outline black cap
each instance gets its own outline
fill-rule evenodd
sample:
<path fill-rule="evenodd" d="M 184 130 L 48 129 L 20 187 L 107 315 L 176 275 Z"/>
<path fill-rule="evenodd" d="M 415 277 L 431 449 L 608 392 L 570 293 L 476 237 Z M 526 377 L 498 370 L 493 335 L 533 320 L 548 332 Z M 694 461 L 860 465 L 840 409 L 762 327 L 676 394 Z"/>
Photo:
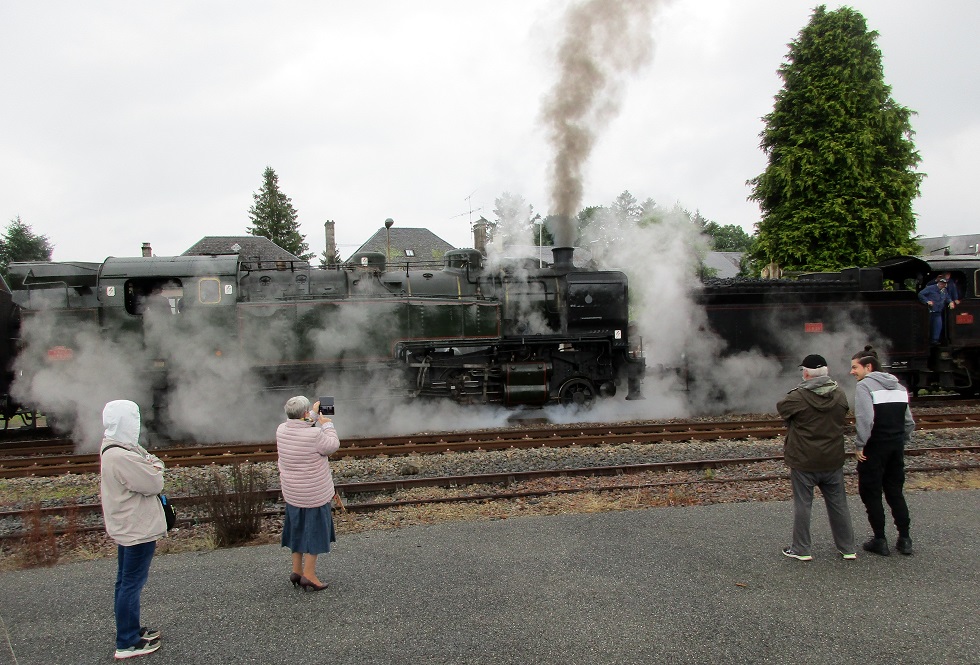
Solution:
<path fill-rule="evenodd" d="M 808 369 L 816 369 L 824 367 L 827 367 L 827 362 L 822 355 L 815 354 L 807 355 L 800 364 L 800 367 Z"/>

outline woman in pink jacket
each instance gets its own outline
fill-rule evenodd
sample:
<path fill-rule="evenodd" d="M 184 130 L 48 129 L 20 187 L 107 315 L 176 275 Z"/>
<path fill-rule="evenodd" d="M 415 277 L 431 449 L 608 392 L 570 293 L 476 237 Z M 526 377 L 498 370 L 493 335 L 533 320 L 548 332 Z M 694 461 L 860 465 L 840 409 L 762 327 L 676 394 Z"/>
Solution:
<path fill-rule="evenodd" d="M 281 489 L 286 505 L 286 512 L 281 543 L 292 551 L 292 564 L 291 583 L 308 591 L 321 591 L 328 585 L 320 582 L 315 570 L 317 555 L 330 551 L 330 543 L 335 541 L 331 509 L 334 487 L 328 456 L 339 448 L 340 442 L 331 420 L 318 413 L 319 402 L 311 406 L 307 397 L 297 396 L 286 401 L 285 412 L 288 420 L 279 426 L 276 432 Z"/>

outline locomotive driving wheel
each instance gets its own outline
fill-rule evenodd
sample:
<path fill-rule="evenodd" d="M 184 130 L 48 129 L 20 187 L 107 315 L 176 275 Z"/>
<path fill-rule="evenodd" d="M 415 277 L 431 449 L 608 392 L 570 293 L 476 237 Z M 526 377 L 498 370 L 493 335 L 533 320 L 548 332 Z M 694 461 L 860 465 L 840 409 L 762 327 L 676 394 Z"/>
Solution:
<path fill-rule="evenodd" d="M 575 406 L 583 408 L 589 408 L 594 404 L 596 397 L 596 390 L 593 384 L 590 380 L 582 378 L 573 378 L 565 382 L 560 388 L 558 397 L 560 404 L 567 406 Z"/>

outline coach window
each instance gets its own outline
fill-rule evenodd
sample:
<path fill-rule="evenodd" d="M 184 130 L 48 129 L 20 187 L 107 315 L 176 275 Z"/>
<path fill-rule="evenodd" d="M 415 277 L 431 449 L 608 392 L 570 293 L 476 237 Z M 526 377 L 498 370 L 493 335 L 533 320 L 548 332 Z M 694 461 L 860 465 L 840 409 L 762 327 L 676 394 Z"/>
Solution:
<path fill-rule="evenodd" d="M 220 302 L 221 298 L 221 286 L 219 278 L 201 278 L 199 284 L 199 301 L 204 304 L 216 304 Z"/>

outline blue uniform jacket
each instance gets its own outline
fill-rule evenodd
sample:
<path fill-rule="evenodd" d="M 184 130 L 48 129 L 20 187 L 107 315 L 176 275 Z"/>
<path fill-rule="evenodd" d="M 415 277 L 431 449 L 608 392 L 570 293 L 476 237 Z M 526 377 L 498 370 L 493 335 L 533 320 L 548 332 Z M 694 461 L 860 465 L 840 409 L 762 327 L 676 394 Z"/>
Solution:
<path fill-rule="evenodd" d="M 927 304 L 931 300 L 933 304 L 930 308 L 930 312 L 941 312 L 952 300 L 948 291 L 939 288 L 938 284 L 931 284 L 918 293 L 918 298 L 923 304 Z"/>

